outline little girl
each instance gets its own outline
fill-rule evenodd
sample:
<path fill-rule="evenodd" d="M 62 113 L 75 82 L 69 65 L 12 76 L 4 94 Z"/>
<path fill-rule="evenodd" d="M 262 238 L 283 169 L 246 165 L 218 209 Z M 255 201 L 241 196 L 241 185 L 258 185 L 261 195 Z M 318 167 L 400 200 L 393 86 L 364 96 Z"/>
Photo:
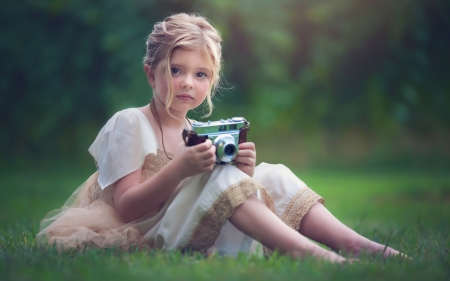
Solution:
<path fill-rule="evenodd" d="M 363 251 L 374 254 L 395 255 L 399 252 L 361 236 L 341 223 L 323 206 L 324 200 L 284 166 L 263 163 L 255 167 L 256 155 L 255 145 L 250 142 L 240 143 L 235 165 L 215 165 L 215 147 L 210 140 L 194 146 L 186 146 L 182 139 L 182 129 L 190 129 L 190 121 L 186 117 L 187 112 L 206 102 L 211 114 L 212 108 L 211 97 L 219 83 L 221 63 L 221 39 L 217 31 L 201 15 L 175 14 L 156 24 L 148 38 L 143 70 L 153 91 L 153 98 L 147 106 L 122 110 L 114 115 L 102 129 L 89 150 L 95 160 L 98 169 L 83 185 L 78 188 L 61 209 L 48 214 L 43 220 L 37 238 L 40 244 L 55 244 L 61 249 L 80 248 L 87 246 L 127 248 L 131 245 L 142 247 L 234 255 L 238 252 L 256 253 L 262 244 L 266 253 L 276 249 L 281 253 L 294 257 L 310 256 L 343 263 L 346 259 L 335 252 L 341 252 L 357 256 Z M 334 252 L 322 248 L 308 238 L 329 246 Z"/>

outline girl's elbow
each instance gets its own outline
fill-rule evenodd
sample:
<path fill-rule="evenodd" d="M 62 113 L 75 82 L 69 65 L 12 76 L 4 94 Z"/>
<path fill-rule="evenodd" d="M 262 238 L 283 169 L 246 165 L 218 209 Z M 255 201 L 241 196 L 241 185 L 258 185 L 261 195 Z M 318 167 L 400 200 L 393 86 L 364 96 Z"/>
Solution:
<path fill-rule="evenodd" d="M 119 215 L 123 222 L 128 223 L 138 219 L 138 216 L 135 214 L 133 214 L 132 209 L 127 206 L 123 204 L 117 203 L 115 203 L 115 208 L 118 214 Z"/>
<path fill-rule="evenodd" d="M 129 192 L 127 192 L 129 188 L 124 189 L 117 186 L 114 186 L 114 207 L 116 211 L 122 220 L 123 222 L 128 223 L 136 219 L 137 219 L 135 214 L 134 213 L 136 209 L 137 208 L 133 208 L 133 204 L 130 201 L 130 199 Z"/>
<path fill-rule="evenodd" d="M 128 214 L 120 214 L 120 215 L 122 219 L 125 223 L 129 223 L 137 219 L 138 218 Z"/>

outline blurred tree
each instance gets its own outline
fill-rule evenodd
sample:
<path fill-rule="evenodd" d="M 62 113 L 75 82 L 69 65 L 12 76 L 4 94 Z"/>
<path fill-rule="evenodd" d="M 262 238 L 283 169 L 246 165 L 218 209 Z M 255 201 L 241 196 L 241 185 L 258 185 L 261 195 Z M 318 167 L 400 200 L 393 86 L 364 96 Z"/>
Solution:
<path fill-rule="evenodd" d="M 174 1 L 134 1 L 130 3 L 103 0 L 93 1 L 39 1 L 16 1 L 0 10 L 2 30 L 0 54 L 3 60 L 0 70 L 0 83 L 1 97 L 0 110 L 2 114 L 0 137 L 1 151 L 4 155 L 26 154 L 38 151 L 46 155 L 85 150 L 94 135 L 112 113 L 126 106 L 131 106 L 148 101 L 152 97 L 149 88 L 143 93 L 135 88 L 144 89 L 145 81 L 142 69 L 142 58 L 145 53 L 145 37 L 151 30 L 153 22 L 161 20 L 164 13 L 186 11 L 191 6 L 188 0 L 181 4 Z"/>
<path fill-rule="evenodd" d="M 375 1 L 370 0 L 314 1 L 303 0 L 261 1 L 244 0 L 232 6 L 232 17 L 218 16 L 220 25 L 228 28 L 225 32 L 225 50 L 232 51 L 225 54 L 226 76 L 232 78 L 237 88 L 247 90 L 240 94 L 252 103 L 256 120 L 271 127 L 275 124 L 290 124 L 281 128 L 290 129 L 300 123 L 304 129 L 319 127 L 340 129 L 355 125 L 377 130 L 379 134 L 396 132 L 402 128 L 430 132 L 450 125 L 449 112 L 441 105 L 450 103 L 449 84 L 441 73 L 448 73 L 449 56 L 445 50 L 450 44 L 450 25 L 445 13 L 449 11 L 449 5 L 444 1 L 433 3 L 421 0 L 397 2 Z M 223 9 L 227 8 L 217 4 L 213 8 Z M 234 26 L 240 26 L 240 31 L 236 32 Z M 304 124 L 295 120 L 307 120 Z M 216 10 L 212 14 L 221 14 Z M 245 39 L 241 39 L 243 30 Z"/>
<path fill-rule="evenodd" d="M 450 115 L 450 83 L 446 77 L 449 73 L 450 57 L 448 50 L 450 43 L 450 2 L 442 0 L 430 1 L 318 0 L 191 0 L 187 1 L 165 0 L 108 1 L 104 0 L 21 0 L 5 5 L 0 11 L 1 32 L 0 53 L 2 60 L 0 68 L 0 111 L 2 116 L 0 131 L 0 151 L 4 157 L 29 154 L 35 151 L 42 155 L 84 152 L 104 122 L 117 110 L 146 103 L 152 95 L 142 71 L 145 40 L 154 23 L 175 12 L 198 12 L 208 17 L 224 36 L 224 89 L 218 96 L 217 110 L 210 119 L 233 115 L 244 115 L 252 122 L 253 132 L 263 132 L 267 129 L 282 132 L 297 130 L 312 133 L 318 130 L 337 133 L 357 127 L 387 137 L 407 131 L 417 134 L 449 137 Z M 195 112 L 192 117 L 200 116 L 202 112 Z"/>

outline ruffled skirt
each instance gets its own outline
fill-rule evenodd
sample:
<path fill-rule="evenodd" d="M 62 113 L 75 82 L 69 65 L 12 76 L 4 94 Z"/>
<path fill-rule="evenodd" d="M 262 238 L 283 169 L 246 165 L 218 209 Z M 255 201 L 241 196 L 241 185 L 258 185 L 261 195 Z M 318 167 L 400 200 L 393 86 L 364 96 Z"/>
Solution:
<path fill-rule="evenodd" d="M 55 245 L 61 250 L 74 248 L 81 249 L 88 247 L 118 247 L 126 249 L 132 246 L 143 248 L 156 248 L 169 250 L 198 251 L 205 253 L 216 252 L 220 254 L 234 255 L 240 252 L 256 252 L 260 248 L 258 243 L 234 227 L 228 220 L 237 206 L 241 204 L 251 195 L 256 193 L 259 199 L 293 229 L 298 230 L 302 218 L 316 202 L 324 203 L 324 199 L 310 189 L 285 166 L 262 163 L 256 167 L 253 179 L 232 165 L 217 165 L 213 171 L 185 179 L 175 190 L 169 199 L 158 213 L 151 214 L 130 223 L 125 223 L 115 210 L 111 187 L 101 190 L 97 182 L 97 173 L 91 176 L 83 185 L 78 188 L 61 209 L 49 213 L 41 222 L 41 228 L 37 236 L 38 243 L 42 245 Z"/>

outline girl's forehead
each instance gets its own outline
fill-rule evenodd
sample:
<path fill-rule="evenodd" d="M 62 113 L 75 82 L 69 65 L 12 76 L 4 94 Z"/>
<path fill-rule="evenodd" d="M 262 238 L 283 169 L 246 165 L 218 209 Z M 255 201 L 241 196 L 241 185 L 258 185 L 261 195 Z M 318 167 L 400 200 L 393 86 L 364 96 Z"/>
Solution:
<path fill-rule="evenodd" d="M 172 53 L 170 57 L 170 64 L 181 64 L 198 65 L 202 65 L 203 68 L 211 68 L 211 62 L 209 54 L 206 49 L 194 49 L 176 48 Z"/>

